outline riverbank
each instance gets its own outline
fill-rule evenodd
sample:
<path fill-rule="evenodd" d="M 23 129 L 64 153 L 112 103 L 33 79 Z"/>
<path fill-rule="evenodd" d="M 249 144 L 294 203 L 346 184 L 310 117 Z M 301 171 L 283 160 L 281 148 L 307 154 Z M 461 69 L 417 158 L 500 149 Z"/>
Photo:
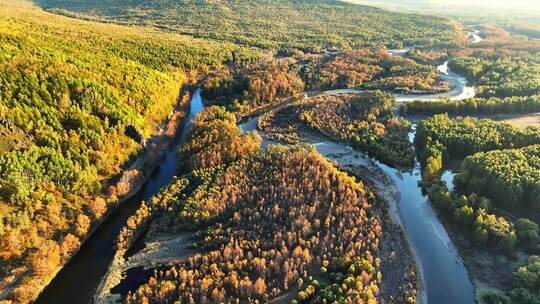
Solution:
<path fill-rule="evenodd" d="M 81 254 L 81 250 L 86 247 L 90 239 L 94 238 L 95 234 L 105 223 L 109 221 L 113 214 L 119 212 L 120 207 L 125 205 L 142 191 L 154 172 L 161 158 L 163 158 L 166 148 L 171 145 L 183 123 L 186 107 L 189 103 L 192 87 L 185 85 L 179 96 L 177 104 L 159 131 L 157 135 L 149 139 L 144 146 L 144 151 L 115 181 L 110 183 L 104 187 L 108 191 L 106 195 L 115 195 L 119 198 L 107 208 L 107 212 L 97 221 L 95 221 L 79 247 L 63 265 L 55 272 L 41 289 L 38 297 L 35 303 L 67 303 L 72 302 L 66 299 L 66 301 L 58 301 L 57 296 L 62 295 L 63 286 L 63 282 L 73 280 L 73 274 L 69 274 L 66 268 L 74 263 L 74 259 Z M 95 287 L 88 287 L 89 291 Z"/>
<path fill-rule="evenodd" d="M 267 130 L 276 131 L 285 135 L 295 132 L 298 138 L 293 142 L 304 142 L 313 143 L 319 152 L 345 170 L 349 172 L 356 167 L 359 175 L 375 181 L 378 187 L 374 188 L 377 193 L 387 201 L 389 214 L 394 223 L 399 223 L 409 242 L 404 246 L 414 254 L 412 261 L 416 261 L 418 277 L 418 303 L 436 302 L 441 303 L 474 303 L 474 290 L 463 262 L 451 240 L 432 207 L 428 199 L 419 186 L 421 178 L 418 164 L 410 171 L 402 171 L 385 165 L 368 157 L 364 153 L 354 150 L 348 145 L 321 139 L 321 135 L 317 132 L 298 125 L 291 115 L 292 111 L 280 111 L 281 113 L 270 114 L 274 119 L 269 120 L 264 118 L 260 119 L 260 124 Z M 241 126 L 244 131 L 249 131 L 257 128 L 257 123 L 253 120 L 246 124 Z M 414 128 L 408 137 L 411 145 L 414 138 Z M 280 139 L 274 136 L 270 138 Z"/>
<path fill-rule="evenodd" d="M 331 141 L 326 137 L 304 126 L 292 115 L 295 111 L 274 111 L 270 115 L 282 115 L 271 121 L 278 125 L 271 125 L 268 119 L 254 118 L 239 126 L 245 132 L 257 130 L 260 124 L 270 127 L 273 131 L 294 133 L 292 142 L 310 143 L 314 145 L 318 152 L 342 170 L 356 177 L 368 186 L 384 205 L 378 206 L 377 211 L 383 226 L 383 235 L 381 249 L 378 254 L 381 260 L 383 279 L 381 290 L 382 296 L 386 303 L 392 303 L 392 299 L 402 299 L 405 303 L 409 297 L 416 298 L 416 302 L 421 304 L 428 303 L 426 285 L 423 277 L 422 264 L 416 258 L 417 254 L 413 254 L 414 247 L 404 232 L 406 228 L 400 214 L 400 206 L 401 194 L 395 183 L 386 173 L 382 171 L 379 164 L 369 157 L 345 144 Z M 263 147 L 278 140 L 287 144 L 291 142 L 290 136 L 273 136 L 263 132 Z"/>
<path fill-rule="evenodd" d="M 512 288 L 512 274 L 515 269 L 525 261 L 528 256 L 526 253 L 519 251 L 513 256 L 498 252 L 482 246 L 478 246 L 471 237 L 472 231 L 468 229 L 464 229 L 460 226 L 456 224 L 455 220 L 435 209 L 436 213 L 448 234 L 451 240 L 456 247 L 468 271 L 475 289 L 475 297 L 476 303 L 483 304 L 488 304 L 482 297 L 489 292 L 501 292 Z M 460 166 L 462 160 L 452 159 L 449 163 L 448 169 L 443 173 L 442 180 L 446 182 L 450 191 L 453 191 L 453 178 Z"/>
<path fill-rule="evenodd" d="M 417 304 L 427 304 L 425 283 L 422 277 L 421 264 L 415 259 L 410 242 L 405 233 L 405 227 L 401 218 L 399 208 L 401 193 L 392 180 L 379 168 L 375 162 L 364 154 L 353 150 L 350 146 L 334 142 L 327 141 L 314 143 L 315 149 L 342 170 L 356 177 L 368 186 L 383 204 L 377 207 L 377 212 L 380 217 L 383 230 L 383 234 L 381 242 L 381 249 L 377 256 L 381 259 L 383 279 L 381 283 L 382 298 L 387 304 L 399 299 L 405 302 L 410 297 L 416 300 Z"/>
<path fill-rule="evenodd" d="M 117 297 L 116 295 L 111 295 L 111 290 L 116 286 L 122 282 L 123 274 L 130 269 L 140 266 L 146 263 L 149 265 L 162 266 L 177 261 L 184 256 L 177 251 L 187 252 L 188 248 L 181 242 L 186 238 L 171 238 L 170 236 L 158 239 L 143 240 L 146 246 L 140 251 L 131 256 L 126 258 L 126 254 L 134 245 L 137 240 L 144 237 L 146 229 L 152 222 L 146 220 L 144 229 L 137 229 L 129 239 L 126 248 L 117 249 L 116 237 L 113 241 L 112 247 L 113 253 L 110 261 L 106 266 L 106 270 L 99 280 L 99 284 L 92 296 L 95 303 L 101 303 Z M 169 164 L 171 172 L 166 180 L 162 180 L 161 187 L 170 183 L 176 173 L 176 155 L 177 149 L 183 142 L 192 126 L 191 122 L 195 118 L 196 114 L 204 108 L 201 96 L 201 92 L 198 88 L 192 96 L 189 106 L 189 114 L 185 119 L 181 134 L 173 148 L 173 161 Z M 162 188 L 157 186 L 155 190 L 147 194 L 145 199 L 149 199 Z M 132 263 L 132 267 L 130 267 L 131 258 L 140 261 Z M 126 221 L 123 221 L 122 226 L 124 226 Z"/>
<path fill-rule="evenodd" d="M 288 142 L 309 142 L 314 143 L 319 152 L 342 168 L 346 168 L 354 164 L 364 168 L 364 175 L 380 180 L 376 192 L 388 201 L 389 213 L 394 223 L 399 223 L 408 241 L 405 248 L 414 254 L 412 261 L 416 261 L 418 277 L 418 290 L 417 303 L 474 303 L 474 289 L 462 260 L 427 198 L 423 193 L 419 185 L 421 178 L 418 164 L 410 171 L 402 171 L 385 165 L 369 158 L 361 152 L 355 151 L 346 145 L 322 140 L 319 134 L 298 122 L 292 111 L 284 111 L 274 110 L 269 117 L 258 119 L 253 119 L 240 127 L 245 131 L 253 131 L 259 126 L 273 134 L 265 134 L 273 139 Z M 324 91 L 321 95 L 337 95 L 362 92 L 355 89 Z M 411 145 L 414 137 L 414 130 L 409 135 L 409 141 Z M 302 101 L 293 105 L 301 105 Z"/>
<path fill-rule="evenodd" d="M 115 255 L 94 296 L 94 303 L 107 303 L 115 299 L 121 299 L 122 295 L 113 292 L 113 289 L 125 289 L 129 290 L 131 286 L 121 286 L 131 284 L 123 284 L 126 275 L 129 271 L 137 268 L 143 271 L 160 268 L 177 264 L 197 252 L 193 248 L 194 241 L 193 238 L 194 234 L 189 232 L 178 234 L 162 234 L 148 238 L 144 238 L 144 248 L 140 251 L 126 258 L 126 250 L 118 250 Z M 136 278 L 139 282 L 149 278 Z M 135 235 L 135 240 L 144 236 L 141 235 Z"/>
<path fill-rule="evenodd" d="M 413 290 L 419 289 L 418 296 L 418 303 L 427 303 L 427 289 L 423 275 L 422 263 L 417 258 L 419 254 L 414 246 L 410 246 L 412 242 L 404 232 L 406 227 L 403 223 L 400 210 L 400 204 L 402 194 L 395 185 L 395 180 L 392 179 L 387 172 L 382 172 L 379 165 L 363 155 L 362 159 L 367 160 L 363 165 L 372 164 L 371 170 L 363 172 L 364 176 L 372 175 L 376 168 L 381 173 L 377 192 L 388 201 L 388 214 L 381 213 L 381 219 L 383 219 L 389 232 L 388 238 L 383 240 L 385 243 L 384 248 L 390 248 L 381 253 L 387 259 L 395 259 L 392 265 L 393 267 L 388 268 L 386 278 L 387 282 L 384 283 L 385 295 L 392 294 L 387 290 L 398 289 L 396 285 L 401 284 L 403 291 L 413 285 Z M 99 300 L 107 297 L 110 290 L 116 285 L 122 281 L 122 276 L 125 260 L 122 254 L 117 252 L 114 261 L 120 261 L 116 265 L 110 264 L 108 268 L 108 275 L 103 279 L 99 289 L 95 296 Z M 251 131 L 257 128 L 259 122 L 258 115 L 290 105 L 299 103 L 299 98 L 291 98 L 271 106 L 259 109 L 260 110 L 238 121 L 247 123 L 240 126 L 243 131 Z M 322 92 L 315 92 L 311 95 L 317 96 L 334 94 L 353 93 L 361 92 L 362 91 L 351 89 L 353 90 L 338 90 Z M 396 266 L 400 269 L 410 269 L 403 272 L 395 272 Z M 391 187 L 389 181 L 394 183 L 394 187 Z M 147 255 L 151 259 L 156 255 Z M 439 240 L 441 233 L 436 233 Z M 402 283 L 405 277 L 407 283 Z M 405 272 L 408 276 L 402 277 Z M 416 273 L 420 275 L 418 280 Z M 443 248 L 447 248 L 445 243 Z M 453 74 L 449 77 L 455 77 Z M 386 178 L 386 182 L 382 181 Z M 407 236 L 407 240 L 403 237 Z M 265 146 L 268 142 L 262 145 Z"/>
<path fill-rule="evenodd" d="M 475 289 L 475 298 L 478 304 L 482 304 L 486 303 L 483 299 L 483 295 L 488 291 L 497 291 L 510 289 L 512 285 L 512 273 L 518 265 L 525 260 L 526 255 L 518 255 L 515 260 L 504 254 L 493 252 L 475 245 L 471 239 L 465 235 L 463 230 L 459 229 L 455 224 L 451 223 L 449 218 L 439 214 L 440 219 L 460 254 L 469 273 Z"/>
<path fill-rule="evenodd" d="M 500 122 L 508 123 L 516 127 L 525 128 L 532 126 L 533 127 L 540 127 L 540 113 L 524 113 L 502 114 L 494 114 L 490 115 L 486 114 L 466 113 L 461 114 L 448 114 L 449 118 L 463 117 L 467 116 L 476 118 L 481 119 L 489 119 Z M 412 113 L 414 114 L 407 114 L 405 117 L 410 121 L 414 123 L 432 116 L 435 114 Z"/>

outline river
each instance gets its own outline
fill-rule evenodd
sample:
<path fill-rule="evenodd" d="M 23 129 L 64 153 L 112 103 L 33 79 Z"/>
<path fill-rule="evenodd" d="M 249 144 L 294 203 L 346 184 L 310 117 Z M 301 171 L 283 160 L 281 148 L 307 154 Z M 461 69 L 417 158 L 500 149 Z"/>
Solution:
<path fill-rule="evenodd" d="M 427 293 L 420 295 L 419 299 L 427 298 L 427 302 L 444 304 L 457 303 L 469 304 L 474 302 L 473 287 L 462 261 L 431 205 L 418 186 L 420 179 L 418 163 L 412 172 L 403 172 L 372 160 L 385 174 L 390 177 L 400 191 L 401 197 L 395 209 L 399 212 L 400 221 L 403 225 L 408 240 L 416 258 L 424 288 Z M 191 122 L 197 113 L 204 109 L 199 89 L 192 96 L 189 116 L 181 135 L 170 146 L 147 183 L 139 193 L 119 206 L 99 227 L 81 247 L 79 252 L 72 259 L 58 274 L 40 296 L 36 303 L 90 303 L 98 286 L 114 256 L 116 237 L 128 218 L 139 208 L 142 200 L 147 200 L 172 181 L 176 171 L 176 152 L 191 127 Z M 450 71 L 446 63 L 438 67 L 439 75 L 451 84 L 452 90 L 446 95 L 416 95 L 412 98 L 406 95 L 396 95 L 399 102 L 407 102 L 414 99 L 457 98 L 467 92 L 474 97 L 474 87 L 469 87 L 462 77 Z M 257 129 L 258 117 L 239 126 L 244 132 Z M 362 91 L 356 90 L 333 90 L 319 93 L 314 95 L 336 95 L 346 93 L 357 93 Z M 348 153 L 357 153 L 344 144 L 331 143 L 342 147 L 342 151 Z M 451 174 L 445 172 L 445 180 L 451 180 Z M 325 143 L 318 143 L 319 148 Z M 264 146 L 271 142 L 265 141 Z M 411 132 L 411 139 L 415 136 Z M 400 55 L 407 52 L 399 52 Z"/>
<path fill-rule="evenodd" d="M 427 303 L 448 304 L 458 303 L 462 304 L 475 303 L 474 294 L 474 289 L 462 259 L 440 221 L 429 200 L 423 193 L 419 185 L 421 179 L 419 163 L 417 163 L 411 172 L 403 172 L 376 161 L 375 163 L 390 177 L 397 187 L 401 195 L 399 203 L 399 213 L 404 229 L 417 261 L 426 294 L 422 295 L 427 299 Z M 442 179 L 447 182 L 449 189 L 453 189 L 453 172 L 445 171 Z M 414 132 L 411 132 L 411 142 L 414 137 Z"/>
<path fill-rule="evenodd" d="M 432 94 L 401 94 L 395 93 L 396 101 L 398 103 L 404 103 L 411 102 L 415 100 L 434 101 L 442 99 L 459 100 L 470 98 L 476 96 L 476 86 L 469 84 L 466 78 L 450 70 L 448 66 L 449 62 L 447 61 L 437 67 L 438 77 L 449 84 L 450 88 L 448 92 Z M 350 89 L 338 89 L 323 91 L 306 92 L 306 97 L 314 97 L 321 96 L 338 95 L 350 93 L 360 93 L 365 90 L 352 88 Z M 408 52 L 408 48 L 401 50 L 389 50 L 389 53 L 396 56 L 403 56 Z"/>
<path fill-rule="evenodd" d="M 69 261 L 40 295 L 36 303 L 59 304 L 91 303 L 96 289 L 106 272 L 115 252 L 115 243 L 117 236 L 129 217 L 135 213 L 142 201 L 150 198 L 171 182 L 176 173 L 177 161 L 176 156 L 178 147 L 182 144 L 187 133 L 192 127 L 191 123 L 196 114 L 204 109 L 199 88 L 193 94 L 190 104 L 189 116 L 180 136 L 176 138 L 165 152 L 164 156 L 159 162 L 146 184 L 137 194 L 118 206 L 82 245 L 78 253 Z"/>
<path fill-rule="evenodd" d="M 368 157 L 364 154 L 356 151 L 346 144 L 333 142 L 317 142 L 313 144 L 321 154 L 345 166 L 355 162 L 362 166 L 374 165 L 391 179 L 399 191 L 400 197 L 398 202 L 390 202 L 390 211 L 395 213 L 393 217 L 395 221 L 403 227 L 408 241 L 414 254 L 420 275 L 422 289 L 418 297 L 417 303 L 454 304 L 475 304 L 474 288 L 462 259 L 438 217 L 429 200 L 423 193 L 419 184 L 421 180 L 420 165 L 416 162 L 414 169 L 408 172 L 403 172 Z M 399 102 L 407 102 L 418 99 L 431 100 L 442 98 L 458 99 L 465 95 L 472 98 L 475 94 L 475 88 L 468 85 L 465 78 L 449 70 L 447 61 L 437 68 L 441 77 L 450 82 L 454 86 L 449 93 L 434 95 L 409 95 L 395 94 Z M 362 92 L 358 90 L 344 89 L 321 92 L 310 96 L 336 95 Z M 248 121 L 240 126 L 243 132 L 252 131 L 257 128 L 259 116 Z M 453 190 L 453 173 L 446 170 L 441 178 L 446 182 L 449 189 Z M 414 128 L 409 134 L 409 140 L 412 144 L 415 135 Z M 348 156 L 342 158 L 334 156 L 342 154 Z M 263 146 L 269 144 L 263 141 Z"/>
<path fill-rule="evenodd" d="M 421 179 L 419 162 L 417 162 L 413 170 L 404 172 L 386 165 L 369 157 L 361 152 L 355 151 L 347 144 L 328 141 L 313 143 L 317 150 L 324 156 L 346 167 L 353 165 L 367 167 L 374 166 L 388 177 L 397 188 L 400 196 L 398 201 L 389 200 L 391 215 L 395 222 L 403 227 L 408 241 L 416 260 L 421 280 L 421 290 L 417 303 L 456 304 L 475 304 L 474 288 L 462 259 L 438 217 L 429 200 L 423 193 L 419 183 Z M 450 171 L 445 171 L 442 178 L 447 184 L 449 189 L 453 190 L 453 178 L 454 174 Z M 244 132 L 253 130 L 256 126 L 257 119 L 253 119 L 240 126 Z M 409 134 L 409 139 L 412 145 L 414 134 L 414 128 Z M 367 178 L 379 178 L 373 171 L 374 177 Z M 384 192 L 386 189 L 377 189 Z"/>

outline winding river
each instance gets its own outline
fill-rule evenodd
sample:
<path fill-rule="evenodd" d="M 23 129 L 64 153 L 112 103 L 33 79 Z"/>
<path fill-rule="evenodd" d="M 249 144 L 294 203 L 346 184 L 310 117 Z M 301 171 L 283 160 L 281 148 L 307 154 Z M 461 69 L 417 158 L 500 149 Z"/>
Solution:
<path fill-rule="evenodd" d="M 402 225 L 415 256 L 420 273 L 422 289 L 418 303 L 461 304 L 474 303 L 473 287 L 463 262 L 427 198 L 423 194 L 417 183 L 421 180 L 418 163 L 412 172 L 402 172 L 367 157 L 344 144 L 332 142 L 320 142 L 314 144 L 322 154 L 330 158 L 328 151 L 344 153 L 350 155 L 355 153 L 372 164 L 390 178 L 400 192 L 400 198 L 390 209 L 395 212 L 394 220 Z M 36 303 L 70 304 L 75 303 L 90 303 L 98 286 L 114 256 L 116 238 L 128 218 L 139 208 L 141 201 L 146 200 L 157 193 L 173 179 L 176 171 L 176 150 L 183 142 L 186 134 L 191 128 L 191 122 L 197 113 L 204 108 L 199 90 L 196 90 L 191 100 L 188 120 L 182 132 L 167 149 L 163 158 L 145 186 L 134 196 L 119 206 L 97 229 L 81 247 L 79 251 L 58 274 L 40 296 Z M 452 89 L 448 93 L 432 95 L 410 95 L 396 94 L 397 102 L 406 102 L 417 99 L 432 100 L 441 98 L 460 99 L 474 96 L 475 88 L 468 85 L 465 79 L 449 70 L 447 62 L 438 67 L 439 76 L 450 84 Z M 347 93 L 358 93 L 362 90 L 346 89 L 311 93 L 310 96 L 337 95 Z M 239 126 L 244 132 L 257 129 L 259 117 L 256 117 Z M 403 56 L 408 50 L 400 50 L 393 55 Z M 444 178 L 451 183 L 451 173 L 446 172 Z M 414 139 L 414 132 L 410 133 L 410 140 Z M 272 142 L 265 140 L 264 146 Z"/>
<path fill-rule="evenodd" d="M 439 78 L 445 81 L 449 84 L 450 88 L 448 92 L 433 94 L 394 94 L 396 98 L 396 103 L 404 103 L 411 102 L 415 100 L 434 101 L 442 99 L 459 100 L 470 98 L 475 96 L 476 90 L 475 86 L 469 84 L 466 78 L 450 70 L 448 66 L 448 61 L 447 61 L 437 67 L 438 75 Z M 308 92 L 306 93 L 307 97 L 338 95 L 350 93 L 360 93 L 365 90 L 352 88 L 350 89 L 339 89 L 324 91 Z"/>
<path fill-rule="evenodd" d="M 421 179 L 419 162 L 416 162 L 414 169 L 408 172 L 403 172 L 370 158 L 364 154 L 353 150 L 350 146 L 340 143 L 325 141 L 313 143 L 319 152 L 326 157 L 345 166 L 356 163 L 361 166 L 372 167 L 383 172 L 389 178 L 399 192 L 399 200 L 389 200 L 391 216 L 396 223 L 401 225 L 405 232 L 408 241 L 415 256 L 421 280 L 421 290 L 418 296 L 417 303 L 451 304 L 470 304 L 475 303 L 474 288 L 462 259 L 438 217 L 429 200 L 418 185 Z M 475 88 L 468 85 L 465 78 L 451 71 L 448 67 L 448 61 L 437 68 L 440 77 L 449 82 L 452 88 L 448 93 L 433 95 L 411 95 L 395 94 L 398 102 L 408 102 L 414 100 L 435 100 L 440 98 L 461 99 L 475 96 Z M 337 95 L 363 92 L 355 89 L 344 89 L 313 93 L 309 96 Z M 256 117 L 239 126 L 244 132 L 256 130 L 260 117 Z M 445 171 L 442 178 L 446 181 L 449 189 L 453 189 L 453 172 Z M 409 134 L 409 141 L 413 143 L 415 132 L 414 128 Z M 269 144 L 263 141 L 263 146 Z M 407 52 L 399 52 L 400 55 Z"/>
<path fill-rule="evenodd" d="M 159 192 L 162 188 L 170 183 L 176 173 L 176 155 L 178 147 L 182 144 L 187 133 L 192 127 L 191 122 L 197 113 L 201 111 L 203 107 L 200 90 L 196 90 L 191 99 L 188 119 L 180 136 L 176 138 L 165 152 L 164 156 L 159 162 L 156 168 L 145 185 L 137 194 L 118 206 L 82 245 L 79 251 L 64 267 L 40 295 L 36 303 L 67 304 L 91 303 L 96 289 L 106 272 L 115 252 L 115 243 L 117 236 L 129 217 L 135 213 L 143 200 L 147 200 Z"/>

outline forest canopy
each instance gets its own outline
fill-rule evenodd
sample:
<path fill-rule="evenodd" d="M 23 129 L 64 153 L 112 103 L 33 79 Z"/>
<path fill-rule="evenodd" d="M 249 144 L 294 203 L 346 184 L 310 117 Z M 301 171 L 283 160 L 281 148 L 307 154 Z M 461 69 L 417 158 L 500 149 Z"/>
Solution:
<path fill-rule="evenodd" d="M 317 0 L 313 1 L 262 0 L 220 1 L 157 1 L 153 0 L 121 1 L 91 1 L 41 0 L 37 2 L 46 8 L 62 14 L 123 24 L 134 24 L 154 27 L 174 32 L 261 48 L 282 49 L 293 48 L 308 51 L 315 51 L 325 48 L 347 48 L 378 45 L 380 46 L 429 45 L 458 38 L 458 31 L 447 18 L 386 11 L 373 7 L 356 5 L 340 1 Z"/>
<path fill-rule="evenodd" d="M 274 146 L 263 152 L 242 159 L 225 167 L 221 166 L 192 172 L 190 176 L 198 176 L 199 182 L 190 195 L 179 195 L 173 191 L 185 192 L 184 187 L 170 188 L 172 192 L 162 195 L 163 198 L 176 197 L 176 201 L 154 221 L 150 230 L 155 234 L 193 230 L 197 231 L 194 247 L 201 249 L 186 260 L 161 272 L 128 296 L 127 303 L 140 303 L 160 301 L 205 302 L 213 303 L 238 301 L 246 303 L 266 302 L 283 295 L 301 301 L 311 301 L 315 303 L 375 301 L 379 296 L 379 284 L 382 278 L 380 271 L 380 259 L 376 257 L 380 244 L 381 226 L 374 212 L 375 199 L 363 185 L 335 168 L 312 148 Z"/>
<path fill-rule="evenodd" d="M 505 254 L 513 258 L 521 254 L 531 254 L 523 265 L 519 265 L 510 276 L 514 266 L 493 270 L 493 274 L 483 275 L 475 272 L 471 273 L 486 282 L 496 282 L 495 276 L 513 277 L 510 283 L 504 285 L 504 290 L 489 290 L 481 296 L 486 303 L 539 303 L 538 267 L 539 237 L 539 216 L 540 172 L 539 168 L 540 146 L 539 129 L 532 127 L 522 129 L 485 119 L 480 120 L 468 117 L 452 119 L 445 115 L 436 115 L 419 123 L 415 141 L 422 164 L 422 182 L 434 206 L 462 232 L 466 235 L 468 244 L 466 249 L 475 252 L 465 257 L 476 263 L 480 257 L 489 260 L 482 267 L 494 267 L 492 252 Z M 454 191 L 450 191 L 441 177 L 444 162 L 452 158 L 463 159 L 460 171 L 454 177 Z"/>
<path fill-rule="evenodd" d="M 24 274 L 25 278 L 11 294 L 11 298 L 23 303 L 34 299 L 42 286 L 77 249 L 94 222 L 101 218 L 122 194 L 109 183 L 144 149 L 145 140 L 159 133 L 178 100 L 181 89 L 192 75 L 188 70 L 256 59 L 260 52 L 225 42 L 215 42 L 146 30 L 83 21 L 47 13 L 25 1 L 0 1 L 0 279 L 2 283 Z"/>

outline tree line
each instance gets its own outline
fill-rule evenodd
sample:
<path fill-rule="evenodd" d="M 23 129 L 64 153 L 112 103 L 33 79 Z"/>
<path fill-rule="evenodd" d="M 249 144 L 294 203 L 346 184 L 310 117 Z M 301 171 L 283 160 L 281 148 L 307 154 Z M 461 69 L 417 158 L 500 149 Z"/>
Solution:
<path fill-rule="evenodd" d="M 538 143 L 538 129 L 534 128 L 520 129 L 492 121 L 467 118 L 450 119 L 444 115 L 437 115 L 420 123 L 415 141 L 419 150 L 419 156 L 422 162 L 422 177 L 423 185 L 435 207 L 473 240 L 474 245 L 513 255 L 518 251 L 524 251 L 531 255 L 523 265 L 517 267 L 513 274 L 512 286 L 503 291 L 490 291 L 482 296 L 487 303 L 538 303 L 540 286 L 537 280 L 538 253 L 540 249 L 539 238 L 537 195 L 538 191 L 538 154 L 540 150 Z M 451 193 L 441 179 L 443 162 L 452 157 L 464 158 L 460 171 L 454 178 L 455 191 Z"/>
<path fill-rule="evenodd" d="M 196 3 L 185 0 L 177 2 L 163 1 L 137 4 L 136 13 L 131 2 L 116 3 L 113 7 L 106 1 L 96 1 L 91 4 L 75 3 L 63 0 L 43 0 L 39 3 L 59 13 L 81 18 L 90 18 L 123 24 L 133 24 L 156 27 L 167 31 L 265 49 L 281 50 L 296 49 L 306 52 L 315 52 L 325 49 L 337 48 L 348 49 L 363 46 L 392 46 L 398 48 L 404 45 L 431 45 L 458 38 L 459 33 L 447 18 L 413 14 L 396 13 L 372 7 L 340 2 L 329 2 L 321 0 L 292 2 L 283 0 L 261 1 L 208 2 Z"/>
<path fill-rule="evenodd" d="M 450 100 L 428 101 L 422 101 L 418 100 L 407 104 L 405 107 L 406 113 L 414 114 L 419 113 L 440 114 L 444 113 L 464 115 L 473 114 L 487 114 L 485 115 L 512 113 L 534 113 L 540 111 L 540 95 L 532 95 L 530 96 L 516 96 L 501 98 L 496 97 L 486 98 L 476 98 L 478 97 L 455 101 Z"/>

